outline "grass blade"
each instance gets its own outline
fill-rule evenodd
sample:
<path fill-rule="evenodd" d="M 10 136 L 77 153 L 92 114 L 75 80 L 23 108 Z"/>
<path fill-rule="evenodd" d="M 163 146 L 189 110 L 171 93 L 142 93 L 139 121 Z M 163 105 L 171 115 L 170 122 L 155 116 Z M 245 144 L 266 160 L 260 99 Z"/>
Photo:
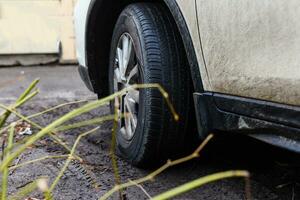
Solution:
<path fill-rule="evenodd" d="M 77 147 L 77 146 L 82 138 L 90 134 L 95 132 L 95 131 L 99 130 L 100 127 L 98 127 L 96 128 L 91 130 L 80 135 L 79 136 L 76 140 L 76 142 L 74 144 L 70 154 L 65 164 L 61 170 L 59 174 L 54 181 L 50 187 L 49 191 L 48 192 L 50 196 L 52 195 L 50 195 L 54 189 L 65 172 L 66 170 L 73 158 L 73 156 Z"/>
<path fill-rule="evenodd" d="M 54 130 L 59 126 L 68 121 L 82 114 L 86 113 L 99 107 L 102 106 L 120 96 L 133 89 L 156 88 L 158 88 L 162 93 L 168 104 L 173 115 L 175 120 L 179 120 L 179 117 L 174 108 L 170 102 L 168 95 L 162 88 L 159 84 L 147 84 L 145 85 L 135 85 L 131 87 L 127 88 L 126 88 L 107 97 L 94 102 L 89 103 L 81 107 L 70 112 L 53 122 L 49 125 L 30 138 L 25 144 L 21 146 L 1 163 L 0 167 L 0 171 L 3 171 L 4 167 L 5 166 L 6 166 L 24 151 L 25 151 L 27 147 L 31 146 L 33 144 L 38 140 L 42 138 Z M 1 108 L 7 109 L 7 107 L 0 105 Z"/>
<path fill-rule="evenodd" d="M 2 176 L 2 200 L 6 200 L 8 185 L 8 178 L 9 172 L 8 165 L 4 168 Z M 9 132 L 8 143 L 6 150 L 5 157 L 9 157 L 10 156 L 10 152 L 13 145 L 14 131 L 15 126 L 13 124 Z"/>
<path fill-rule="evenodd" d="M 59 156 L 47 156 L 33 160 L 22 163 L 21 164 L 10 167 L 9 170 L 14 170 L 19 168 L 24 167 L 28 165 L 33 164 L 37 162 L 39 162 L 49 159 L 57 159 L 66 158 L 70 156 L 68 155 L 61 155 Z"/>
<path fill-rule="evenodd" d="M 69 130 L 78 128 L 86 126 L 95 125 L 97 125 L 101 123 L 106 121 L 110 121 L 114 120 L 114 115 L 107 115 L 109 116 L 105 116 L 98 118 L 93 119 L 80 122 L 68 125 L 62 126 L 59 127 L 55 129 L 55 132 L 63 132 Z"/>
<path fill-rule="evenodd" d="M 175 188 L 159 195 L 151 199 L 156 200 L 163 200 L 172 198 L 196 188 L 200 187 L 206 184 L 220 180 L 228 178 L 239 177 L 243 177 L 247 178 L 250 176 L 248 171 L 227 171 L 226 172 L 222 172 L 206 176 L 190 182 L 183 185 Z"/>
<path fill-rule="evenodd" d="M 33 81 L 29 86 L 20 96 L 17 100 L 16 103 L 20 102 L 21 101 L 31 93 L 31 92 L 36 86 L 39 82 L 41 80 L 37 79 Z"/>
<path fill-rule="evenodd" d="M 39 91 L 35 91 L 33 94 L 29 95 L 34 88 L 35 88 L 39 81 L 39 79 L 36 79 L 36 80 L 32 82 L 28 88 L 23 92 L 17 100 L 15 105 L 12 106 L 12 109 L 14 109 L 22 105 L 27 101 L 34 97 L 38 92 Z M 10 115 L 11 113 L 10 111 L 6 110 L 2 115 L 1 119 L 0 120 L 0 128 L 3 127 L 3 126 Z M 25 98 L 29 96 L 29 98 Z"/>
<path fill-rule="evenodd" d="M 101 197 L 100 200 L 105 200 L 107 199 L 116 192 L 129 187 L 136 186 L 136 184 L 140 184 L 154 179 L 157 176 L 163 172 L 167 169 L 173 166 L 181 164 L 196 158 L 200 156 L 200 153 L 204 148 L 211 140 L 214 137 L 213 134 L 210 134 L 202 143 L 196 150 L 194 153 L 190 155 L 183 158 L 178 159 L 173 161 L 167 161 L 167 163 L 155 171 L 145 177 L 132 181 L 119 185 L 117 185 Z"/>

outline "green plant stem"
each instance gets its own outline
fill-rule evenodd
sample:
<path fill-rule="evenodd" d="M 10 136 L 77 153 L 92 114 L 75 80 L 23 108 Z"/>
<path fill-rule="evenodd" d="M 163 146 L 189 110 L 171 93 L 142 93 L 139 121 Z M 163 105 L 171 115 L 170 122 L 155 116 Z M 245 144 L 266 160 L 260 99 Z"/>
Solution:
<path fill-rule="evenodd" d="M 206 184 L 217 181 L 223 179 L 237 177 L 249 177 L 249 172 L 245 171 L 225 171 L 227 172 L 222 172 L 206 176 L 190 182 L 183 185 L 175 188 L 157 196 L 151 199 L 156 200 L 163 200 L 172 198 L 196 188 L 200 187 Z"/>
<path fill-rule="evenodd" d="M 150 195 L 145 189 L 142 185 L 138 184 L 133 181 L 129 180 L 129 182 L 133 184 L 137 187 L 141 189 L 141 190 L 147 197 L 148 198 L 151 200 L 152 198 Z"/>
<path fill-rule="evenodd" d="M 57 133 L 53 132 L 50 132 L 49 135 L 56 143 L 60 145 L 64 148 L 69 152 L 71 151 L 71 148 L 56 135 L 55 134 Z M 74 155 L 75 158 L 81 162 L 83 161 L 83 159 L 77 155 Z"/>
<path fill-rule="evenodd" d="M 52 199 L 52 194 L 49 192 L 45 192 L 44 195 L 45 196 L 45 200 L 52 200 L 53 198 Z"/>
<path fill-rule="evenodd" d="M 39 80 L 40 79 L 36 79 L 36 80 L 32 82 L 28 88 L 23 92 L 17 100 L 16 103 L 16 105 L 12 106 L 12 109 L 16 109 L 17 107 L 22 105 L 27 101 L 34 97 L 38 92 L 39 91 L 36 91 L 32 94 L 31 95 L 29 95 L 36 85 L 38 84 Z M 11 114 L 7 109 L 2 116 L 0 120 L 0 128 L 3 127 L 3 126 L 10 115 Z M 28 94 L 29 96 L 28 98 Z"/>
<path fill-rule="evenodd" d="M 213 134 L 210 134 L 195 151 L 195 152 L 188 156 L 172 161 L 171 160 L 167 161 L 167 163 L 155 171 L 145 177 L 132 181 L 119 185 L 117 185 L 101 197 L 100 200 L 105 200 L 107 199 L 116 192 L 129 187 L 135 186 L 154 179 L 157 176 L 163 172 L 167 169 L 173 166 L 181 164 L 196 158 L 200 156 L 200 153 L 209 142 L 214 137 Z"/>
<path fill-rule="evenodd" d="M 77 101 L 69 102 L 62 104 L 58 105 L 51 108 L 50 108 L 38 113 L 36 113 L 27 117 L 29 119 L 35 118 L 39 116 L 43 115 L 52 111 L 56 110 L 65 106 L 77 104 L 82 103 L 88 102 L 88 100 L 81 100 Z"/>
<path fill-rule="evenodd" d="M 8 199 L 17 200 L 24 199 L 28 196 L 27 195 L 31 193 L 37 189 L 37 182 L 39 181 L 35 181 L 27 185 L 19 191 L 18 192 L 18 193 L 8 198 Z"/>
<path fill-rule="evenodd" d="M 16 105 L 11 106 L 11 110 L 13 110 L 19 107 L 24 104 L 35 96 L 40 92 L 38 91 L 36 91 L 30 94 L 26 97 L 20 101 L 15 104 Z M 10 115 L 11 113 L 10 111 L 6 110 L 6 111 L 3 115 L 0 121 L 0 127 L 3 127 L 6 121 Z"/>
<path fill-rule="evenodd" d="M 74 154 L 77 147 L 77 146 L 82 138 L 85 137 L 90 134 L 95 132 L 95 131 L 99 130 L 100 127 L 98 127 L 91 130 L 80 135 L 79 136 L 76 140 L 73 146 L 70 154 L 65 164 L 56 178 L 50 187 L 48 193 L 51 194 L 61 178 L 65 172 L 66 170 L 73 158 L 73 154 Z"/>
<path fill-rule="evenodd" d="M 98 118 L 93 119 L 80 122 L 68 125 L 62 126 L 59 127 L 54 130 L 57 132 L 63 132 L 69 130 L 78 128 L 86 126 L 95 125 L 96 125 L 105 121 L 110 121 L 114 120 L 114 115 L 108 115 L 110 116 L 105 116 Z"/>
<path fill-rule="evenodd" d="M 8 184 L 8 179 L 9 171 L 8 166 L 5 166 L 4 171 L 3 169 L 2 180 L 2 198 L 1 198 L 2 200 L 6 200 Z M 10 152 L 12 148 L 13 145 L 14 131 L 15 126 L 11 126 L 11 128 L 9 132 L 8 142 L 7 149 L 6 154 L 5 152 L 5 157 L 9 157 L 10 156 Z"/>
<path fill-rule="evenodd" d="M 68 155 L 62 155 L 58 156 L 47 156 L 33 160 L 22 163 L 21 164 L 10 167 L 9 170 L 14 170 L 18 168 L 24 167 L 26 166 L 34 163 L 43 161 L 49 159 L 57 159 L 66 158 L 70 156 Z"/>
<path fill-rule="evenodd" d="M 70 105 L 81 103 L 88 102 L 88 100 L 78 100 L 80 101 L 75 101 L 62 104 L 56 106 L 43 111 L 26 117 L 28 120 L 31 119 L 35 118 L 42 115 L 50 112 L 65 106 Z M 8 131 L 6 130 L 10 127 L 8 126 L 4 128 L 0 131 L 0 135 L 4 133 L 2 132 Z M 20 119 L 16 121 L 17 124 L 23 120 L 24 119 Z"/>
<path fill-rule="evenodd" d="M 118 126 L 118 120 L 119 116 L 118 115 L 118 111 L 119 105 L 115 104 L 117 103 L 115 101 L 114 110 L 114 120 L 112 134 L 112 139 L 111 143 L 110 154 L 112 162 L 113 171 L 114 173 L 115 183 L 116 185 L 120 185 L 121 183 L 121 179 L 119 173 L 117 160 L 115 155 L 116 143 L 116 137 Z M 123 198 L 122 192 L 123 192 L 121 188 L 119 191 L 119 198 L 122 200 Z"/>
<path fill-rule="evenodd" d="M 105 104 L 110 101 L 114 100 L 115 98 L 125 94 L 127 92 L 133 89 L 153 88 L 157 88 L 161 91 L 169 106 L 171 111 L 173 114 L 175 120 L 178 120 L 179 118 L 178 114 L 176 113 L 174 108 L 170 102 L 168 95 L 162 88 L 159 84 L 146 84 L 144 85 L 134 85 L 128 88 L 126 88 L 114 94 L 107 97 L 94 102 L 89 103 L 81 107 L 70 112 L 53 122 L 49 125 L 44 128 L 36 134 L 31 137 L 27 140 L 25 144 L 21 145 L 18 149 L 5 159 L 3 161 L 0 166 L 0 171 L 3 171 L 4 167 L 6 166 L 13 160 L 17 157 L 30 146 L 43 137 L 48 134 L 52 131 L 57 127 L 61 125 L 71 119 L 95 109 Z M 1 105 L 0 107 L 7 109 Z"/>
<path fill-rule="evenodd" d="M 39 90 L 35 90 L 35 91 L 29 94 L 23 99 L 18 102 L 14 105 L 14 109 L 15 109 L 23 105 L 27 102 L 31 100 L 33 98 L 38 94 L 39 94 Z"/>
<path fill-rule="evenodd" d="M 28 96 L 29 93 L 31 93 L 31 91 L 35 88 L 38 83 L 39 83 L 40 79 L 35 79 L 29 86 L 20 96 L 17 101 L 18 102 L 22 100 L 27 96 Z"/>
<path fill-rule="evenodd" d="M 14 114 L 18 117 L 30 124 L 41 130 L 44 128 L 39 125 L 33 122 L 26 117 L 13 110 L 12 109 L 1 104 L 0 103 L 0 107 L 9 111 Z M 69 147 L 58 137 L 54 131 L 50 131 L 48 134 L 49 136 L 53 138 L 54 142 L 55 141 L 63 147 L 69 152 L 71 151 L 70 147 Z M 75 154 L 76 159 L 80 160 L 81 162 L 83 159 L 76 155 Z"/>

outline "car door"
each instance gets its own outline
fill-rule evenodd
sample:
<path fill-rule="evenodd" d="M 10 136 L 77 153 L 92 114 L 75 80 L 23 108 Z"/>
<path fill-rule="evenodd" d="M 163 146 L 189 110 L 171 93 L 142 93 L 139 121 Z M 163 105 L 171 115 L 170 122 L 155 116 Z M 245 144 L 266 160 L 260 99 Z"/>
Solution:
<path fill-rule="evenodd" d="M 288 0 L 290 1 L 279 0 L 195 0 L 197 5 L 198 19 L 199 29 L 205 63 L 212 91 L 218 93 L 274 102 L 279 103 L 299 106 L 300 102 L 300 1 L 298 0 Z"/>

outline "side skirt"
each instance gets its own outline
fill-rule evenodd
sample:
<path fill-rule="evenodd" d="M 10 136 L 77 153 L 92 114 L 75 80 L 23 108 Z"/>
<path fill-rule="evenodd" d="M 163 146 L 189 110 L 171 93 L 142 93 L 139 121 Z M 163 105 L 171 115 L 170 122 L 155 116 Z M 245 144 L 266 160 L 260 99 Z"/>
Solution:
<path fill-rule="evenodd" d="M 296 152 L 300 153 L 300 111 L 299 107 L 285 105 L 264 101 L 232 96 L 228 95 L 211 93 L 207 92 L 208 93 L 195 93 L 194 96 L 198 128 L 201 139 L 205 137 L 207 133 L 218 131 L 235 132 L 242 134 L 245 134 L 273 145 L 281 147 Z"/>

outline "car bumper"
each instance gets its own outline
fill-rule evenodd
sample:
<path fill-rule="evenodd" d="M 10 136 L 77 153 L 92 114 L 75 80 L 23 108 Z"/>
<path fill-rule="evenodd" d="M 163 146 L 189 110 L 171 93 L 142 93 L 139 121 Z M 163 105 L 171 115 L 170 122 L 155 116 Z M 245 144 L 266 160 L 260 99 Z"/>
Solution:
<path fill-rule="evenodd" d="M 75 32 L 76 44 L 76 52 L 78 61 L 81 66 L 87 67 L 86 58 L 86 32 L 88 17 L 89 10 L 91 2 L 91 0 L 79 0 L 76 5 L 75 7 L 74 16 Z"/>
<path fill-rule="evenodd" d="M 94 92 L 94 91 L 89 75 L 88 68 L 82 65 L 79 65 L 78 70 L 81 77 L 83 81 L 88 89 Z"/>
<path fill-rule="evenodd" d="M 87 26 L 88 16 L 90 5 L 92 0 L 79 0 L 76 5 L 75 7 L 74 14 L 75 34 L 76 42 L 76 51 L 77 57 L 79 64 L 78 70 L 81 77 L 85 84 L 89 90 L 94 91 L 89 75 L 89 73 L 86 58 L 86 30 Z"/>

